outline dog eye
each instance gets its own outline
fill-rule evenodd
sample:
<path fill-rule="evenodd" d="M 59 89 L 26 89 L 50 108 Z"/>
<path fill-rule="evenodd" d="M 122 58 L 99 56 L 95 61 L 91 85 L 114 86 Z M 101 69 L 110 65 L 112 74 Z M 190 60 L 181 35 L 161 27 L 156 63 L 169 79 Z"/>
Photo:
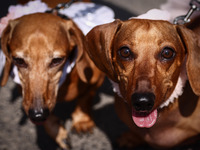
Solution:
<path fill-rule="evenodd" d="M 118 54 L 119 52 L 119 55 L 122 59 L 129 60 L 131 59 L 133 54 L 132 54 L 131 50 L 127 47 L 122 47 L 121 49 L 120 47 Z"/>
<path fill-rule="evenodd" d="M 175 54 L 175 52 L 172 48 L 166 47 L 161 51 L 161 59 L 164 60 L 172 60 L 170 59 L 174 58 Z"/>
<path fill-rule="evenodd" d="M 27 68 L 29 66 L 25 63 L 24 59 L 20 58 L 17 58 L 13 57 L 13 62 L 16 66 L 24 68 Z"/>
<path fill-rule="evenodd" d="M 50 64 L 50 67 L 54 67 L 60 64 L 64 61 L 64 58 L 56 58 L 52 59 L 52 60 Z"/>

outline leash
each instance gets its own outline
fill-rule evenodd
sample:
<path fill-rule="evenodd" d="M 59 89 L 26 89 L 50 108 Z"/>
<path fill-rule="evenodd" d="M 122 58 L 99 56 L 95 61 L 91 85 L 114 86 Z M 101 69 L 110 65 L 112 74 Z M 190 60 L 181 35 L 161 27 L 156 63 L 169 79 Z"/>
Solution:
<path fill-rule="evenodd" d="M 57 12 L 61 9 L 69 8 L 76 0 L 70 0 L 69 2 L 61 3 L 60 3 L 55 7 L 51 9 L 46 11 L 46 13 L 52 13 Z"/>
<path fill-rule="evenodd" d="M 190 6 L 190 8 L 186 15 L 176 17 L 173 22 L 174 24 L 181 25 L 188 23 L 191 21 L 190 18 L 192 14 L 196 11 L 200 11 L 200 0 L 191 0 L 189 4 Z"/>
<path fill-rule="evenodd" d="M 77 47 L 75 47 L 70 54 L 66 61 L 64 66 L 62 75 L 59 81 L 59 86 L 61 86 L 64 82 L 67 77 L 67 75 L 71 72 L 74 67 L 76 63 L 76 59 L 78 54 L 78 50 Z M 55 7 L 51 9 L 46 11 L 45 13 L 50 13 L 58 16 L 64 19 L 68 20 L 70 19 L 69 17 L 65 15 L 60 13 L 59 11 L 62 9 L 66 9 L 70 7 L 75 1 L 78 1 L 76 0 L 71 0 L 68 2 L 64 3 L 60 3 Z"/>
<path fill-rule="evenodd" d="M 74 49 L 67 60 L 66 61 L 64 66 L 62 75 L 59 82 L 59 86 L 61 86 L 64 82 L 67 76 L 72 70 L 74 67 L 76 63 L 76 61 L 78 50 L 76 46 Z M 62 9 L 66 9 L 70 7 L 75 1 L 78 1 L 76 0 L 70 0 L 69 2 L 61 3 L 60 3 L 55 7 L 49 10 L 45 11 L 45 13 L 50 13 L 58 16 L 64 19 L 68 20 L 70 19 L 69 17 L 65 15 L 60 13 L 59 11 Z M 77 0 L 80 1 L 82 0 Z"/>
<path fill-rule="evenodd" d="M 60 3 L 55 7 L 51 9 L 46 11 L 45 13 L 51 13 L 60 17 L 64 19 L 68 20 L 71 19 L 67 16 L 60 13 L 58 12 L 62 9 L 66 9 L 70 7 L 73 3 L 77 1 L 82 1 L 80 0 L 70 0 L 69 2 L 61 3 Z"/>

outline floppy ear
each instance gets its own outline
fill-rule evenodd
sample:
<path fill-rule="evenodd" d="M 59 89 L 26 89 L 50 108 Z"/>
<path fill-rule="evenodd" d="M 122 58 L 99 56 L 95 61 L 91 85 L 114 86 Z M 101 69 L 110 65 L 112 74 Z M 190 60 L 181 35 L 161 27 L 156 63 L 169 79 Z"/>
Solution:
<path fill-rule="evenodd" d="M 187 58 L 186 67 L 187 73 L 191 87 L 192 87 L 193 91 L 196 95 L 200 96 L 200 45 L 199 40 L 200 40 L 197 36 L 193 31 L 182 26 L 178 26 L 177 29 L 178 32 L 185 47 L 187 52 Z"/>
<path fill-rule="evenodd" d="M 117 81 L 117 79 L 112 63 L 112 46 L 113 40 L 122 23 L 120 20 L 115 20 L 114 22 L 102 25 L 97 26 L 95 27 L 87 34 L 86 39 L 88 48 L 87 49 L 88 53 L 90 57 L 99 69 L 105 73 L 106 73 L 107 76 L 114 81 Z"/>
<path fill-rule="evenodd" d="M 10 21 L 6 28 L 4 30 L 2 34 L 1 41 L 1 46 L 2 50 L 6 57 L 6 61 L 3 73 L 2 78 L 0 82 L 1 86 L 3 86 L 7 83 L 10 73 L 12 66 L 12 61 L 10 53 L 8 46 L 11 38 L 12 36 L 13 31 L 15 27 L 18 22 L 17 20 L 13 20 L 11 21 Z"/>
<path fill-rule="evenodd" d="M 86 41 L 85 37 L 82 32 L 72 20 L 65 20 L 65 26 L 68 28 L 66 29 L 68 33 L 69 41 L 73 43 L 73 45 L 77 46 L 78 50 L 78 52 L 76 62 L 76 68 L 80 78 L 81 78 L 81 80 L 85 82 L 91 82 L 89 83 L 93 82 L 91 81 L 94 74 L 91 69 L 93 66 L 92 62 L 91 61 L 87 55 L 86 51 L 86 47 L 85 43 Z"/>

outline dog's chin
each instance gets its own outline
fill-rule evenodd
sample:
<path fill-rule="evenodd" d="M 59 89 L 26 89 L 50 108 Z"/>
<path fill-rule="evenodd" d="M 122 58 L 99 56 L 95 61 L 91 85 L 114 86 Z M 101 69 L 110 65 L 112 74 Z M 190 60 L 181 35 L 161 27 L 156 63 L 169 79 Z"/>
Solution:
<path fill-rule="evenodd" d="M 151 127 L 156 123 L 158 114 L 157 109 L 154 110 L 149 113 L 145 112 L 138 112 L 134 111 L 133 107 L 132 109 L 132 118 L 134 122 L 138 127 L 143 128 L 149 128 Z"/>
<path fill-rule="evenodd" d="M 31 122 L 36 125 L 44 125 L 44 124 L 47 119 L 48 118 L 44 119 L 44 118 L 40 120 L 35 120 L 30 118 Z"/>
<path fill-rule="evenodd" d="M 39 121 L 41 122 L 31 120 L 32 123 L 36 125 L 44 125 L 44 122 L 46 121 Z"/>

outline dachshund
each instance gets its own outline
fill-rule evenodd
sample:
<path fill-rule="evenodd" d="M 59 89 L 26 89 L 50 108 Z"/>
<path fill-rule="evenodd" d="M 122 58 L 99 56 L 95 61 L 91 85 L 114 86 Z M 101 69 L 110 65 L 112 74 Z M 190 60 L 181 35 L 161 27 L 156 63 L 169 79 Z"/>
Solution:
<path fill-rule="evenodd" d="M 120 146 L 135 147 L 146 144 L 159 149 L 170 148 L 191 142 L 200 134 L 200 102 L 199 98 L 200 92 L 200 37 L 193 31 L 183 25 L 175 25 L 163 20 L 137 19 L 135 18 L 124 21 L 117 19 L 113 22 L 106 24 L 97 26 L 90 31 L 86 36 L 88 48 L 87 49 L 90 57 L 99 69 L 105 73 L 111 81 L 115 95 L 115 105 L 116 111 L 120 119 L 130 128 L 129 132 L 123 134 L 118 141 Z"/>
<path fill-rule="evenodd" d="M 86 52 L 85 37 L 82 32 L 71 19 L 64 19 L 55 15 L 47 13 L 36 13 L 23 16 L 15 20 L 11 20 L 3 32 L 1 40 L 2 49 L 6 57 L 6 61 L 1 82 L 1 86 L 5 85 L 10 75 L 13 70 L 17 71 L 19 84 L 22 86 L 23 106 L 25 112 L 33 123 L 38 124 L 43 124 L 47 132 L 58 144 L 61 148 L 65 149 L 70 148 L 66 141 L 68 137 L 67 132 L 56 116 L 51 113 L 57 102 L 66 101 L 71 101 L 77 99 L 77 103 L 72 115 L 73 128 L 78 132 L 82 132 L 91 131 L 95 124 L 91 117 L 91 110 L 92 100 L 96 94 L 96 90 L 100 87 L 104 79 L 104 75 L 93 63 Z"/>

